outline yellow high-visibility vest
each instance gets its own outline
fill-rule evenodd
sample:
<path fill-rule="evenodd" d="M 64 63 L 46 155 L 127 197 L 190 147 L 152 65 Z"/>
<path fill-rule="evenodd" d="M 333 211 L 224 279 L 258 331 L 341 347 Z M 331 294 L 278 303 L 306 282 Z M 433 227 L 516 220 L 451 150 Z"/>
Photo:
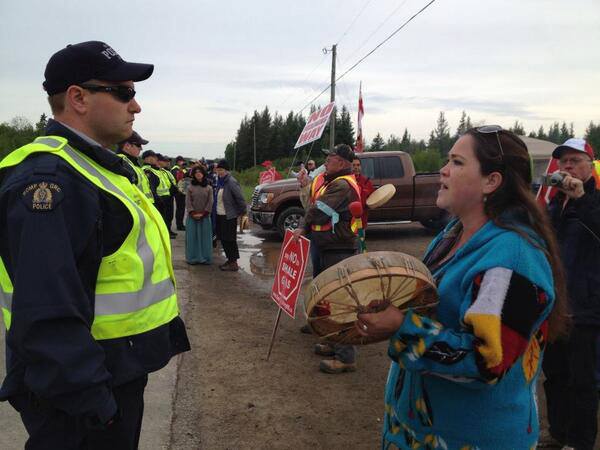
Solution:
<path fill-rule="evenodd" d="M 111 172 L 69 145 L 66 139 L 58 136 L 44 136 L 10 153 L 0 163 L 0 170 L 17 165 L 30 155 L 43 152 L 51 153 L 61 158 L 92 184 L 121 202 L 132 216 L 132 228 L 120 248 L 114 253 L 102 258 L 95 288 L 95 312 L 90 334 L 97 340 L 112 339 L 140 334 L 157 328 L 169 322 L 178 315 L 175 281 L 175 277 L 171 261 L 171 252 L 169 235 L 162 217 L 142 192 L 125 177 Z M 10 329 L 13 284 L 0 257 L 0 302 L 6 327 Z"/>
<path fill-rule="evenodd" d="M 124 154 L 119 153 L 118 155 L 136 172 L 137 178 L 137 186 L 152 203 L 154 203 L 154 199 L 151 190 L 150 186 L 149 181 L 143 169 L 135 164 Z"/>
<path fill-rule="evenodd" d="M 158 197 L 165 196 L 169 196 L 169 184 L 167 179 L 164 175 L 164 171 L 161 169 L 156 169 L 150 165 L 144 165 L 143 168 L 144 171 L 149 170 L 158 177 L 159 183 L 156 189 L 156 193 Z"/>
<path fill-rule="evenodd" d="M 313 181 L 311 185 L 311 204 L 315 204 L 318 199 L 326 190 L 330 183 L 325 184 L 325 177 L 323 173 L 320 173 Z M 344 175 L 335 178 L 332 182 L 338 180 L 343 179 L 349 183 L 349 184 L 354 190 L 357 195 L 359 202 L 361 197 L 361 191 L 356 179 L 353 175 Z M 352 217 L 350 223 L 351 229 L 354 234 L 358 234 L 358 230 L 362 228 L 362 221 L 360 217 L 356 218 Z M 327 231 L 332 229 L 332 223 L 330 222 L 323 225 L 311 225 L 311 230 L 316 231 Z"/>

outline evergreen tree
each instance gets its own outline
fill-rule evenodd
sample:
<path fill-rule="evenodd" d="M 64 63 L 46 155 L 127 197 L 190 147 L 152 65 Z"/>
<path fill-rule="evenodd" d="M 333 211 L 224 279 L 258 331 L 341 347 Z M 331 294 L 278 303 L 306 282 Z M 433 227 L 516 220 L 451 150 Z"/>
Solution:
<path fill-rule="evenodd" d="M 402 151 L 409 152 L 411 151 L 411 137 L 409 133 L 408 132 L 407 128 L 405 128 L 400 144 L 400 148 Z"/>
<path fill-rule="evenodd" d="M 450 135 L 448 122 L 445 118 L 445 115 L 443 111 L 441 111 L 438 118 L 435 129 L 431 132 L 430 136 L 429 147 L 436 148 L 439 150 L 441 155 L 445 158 L 453 144 L 453 140 Z"/>
<path fill-rule="evenodd" d="M 509 130 L 510 131 L 517 135 L 521 136 L 526 134 L 525 130 L 522 124 L 517 120 L 516 120 L 514 124 Z"/>
<path fill-rule="evenodd" d="M 224 158 L 225 158 L 232 169 L 232 170 L 236 170 L 238 168 L 237 165 L 237 155 L 234 156 L 235 144 L 235 142 L 231 142 L 227 144 L 224 154 Z"/>
<path fill-rule="evenodd" d="M 401 150 L 401 142 L 399 138 L 393 134 L 391 134 L 387 141 L 386 146 L 385 144 L 384 150 L 389 151 L 397 151 Z"/>
<path fill-rule="evenodd" d="M 36 124 L 35 126 L 35 130 L 37 135 L 43 135 L 48 122 L 47 117 L 45 113 L 42 113 L 39 120 Z"/>
<path fill-rule="evenodd" d="M 471 128 L 470 123 L 470 117 L 466 115 L 468 114 L 463 110 L 460 118 L 458 127 L 457 128 L 454 137 L 455 141 L 456 140 Z"/>
<path fill-rule="evenodd" d="M 384 149 L 385 143 L 385 142 L 380 133 L 378 132 L 377 134 L 371 143 L 369 150 L 372 151 L 380 151 Z"/>
<path fill-rule="evenodd" d="M 575 137 L 573 136 L 575 135 L 571 134 L 572 124 L 571 125 L 571 129 L 567 128 L 566 122 L 563 121 L 563 122 L 560 129 L 560 143 L 563 143 L 570 138 Z"/>
<path fill-rule="evenodd" d="M 265 105 L 265 109 L 259 114 L 255 111 L 254 119 L 256 124 L 256 163 L 260 164 L 267 159 L 272 159 L 272 152 L 269 146 L 271 141 L 271 116 L 268 107 Z"/>
<path fill-rule="evenodd" d="M 354 130 L 348 109 L 343 104 L 340 116 L 336 117 L 335 144 L 345 144 L 349 145 L 354 148 L 355 144 L 355 139 Z"/>
<path fill-rule="evenodd" d="M 548 140 L 556 144 L 560 144 L 562 143 L 560 130 L 558 122 L 554 122 L 549 129 L 548 136 Z"/>
<path fill-rule="evenodd" d="M 269 147 L 269 159 L 275 159 L 287 156 L 287 150 L 284 146 L 283 139 L 283 130 L 284 124 L 283 119 L 276 111 L 271 125 L 270 140 L 268 147 Z"/>
<path fill-rule="evenodd" d="M 585 139 L 589 145 L 591 145 L 594 151 L 595 157 L 596 159 L 600 158 L 600 124 L 596 126 L 592 120 L 586 130 Z"/>
<path fill-rule="evenodd" d="M 545 133 L 544 127 L 542 126 L 541 125 L 536 136 L 538 139 L 547 140 L 548 140 L 548 136 Z"/>

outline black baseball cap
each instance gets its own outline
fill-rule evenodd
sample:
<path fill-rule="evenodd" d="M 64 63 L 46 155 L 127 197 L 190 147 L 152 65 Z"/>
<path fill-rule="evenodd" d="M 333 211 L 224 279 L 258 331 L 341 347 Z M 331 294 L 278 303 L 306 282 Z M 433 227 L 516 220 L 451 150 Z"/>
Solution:
<path fill-rule="evenodd" d="M 145 145 L 149 143 L 149 141 L 142 138 L 137 132 L 133 131 L 132 135 L 128 138 L 122 141 L 119 145 L 122 145 L 126 143 L 129 143 L 140 146 Z"/>
<path fill-rule="evenodd" d="M 153 64 L 132 63 L 124 61 L 118 53 L 107 44 L 99 41 L 88 41 L 76 44 L 70 44 L 65 48 L 55 53 L 48 62 L 44 73 L 45 79 L 43 86 L 49 96 L 66 91 L 69 86 L 79 84 L 92 79 L 117 82 L 126 81 L 143 81 L 152 75 L 154 68 Z"/>
<path fill-rule="evenodd" d="M 175 160 L 176 162 L 180 161 L 184 161 L 185 163 L 185 158 L 182 157 L 184 156 L 178 155 Z"/>
<path fill-rule="evenodd" d="M 143 152 L 141 156 L 142 156 L 142 159 L 144 159 L 148 157 L 153 156 L 157 157 L 157 154 L 152 150 L 147 150 Z"/>
<path fill-rule="evenodd" d="M 230 170 L 230 167 L 226 159 L 220 159 L 217 164 L 217 168 L 221 168 L 225 170 Z"/>
<path fill-rule="evenodd" d="M 336 146 L 331 150 L 327 150 L 325 149 L 321 150 L 327 155 L 334 156 L 338 156 L 350 162 L 351 162 L 356 158 L 355 154 L 349 145 L 345 144 L 340 144 Z"/>

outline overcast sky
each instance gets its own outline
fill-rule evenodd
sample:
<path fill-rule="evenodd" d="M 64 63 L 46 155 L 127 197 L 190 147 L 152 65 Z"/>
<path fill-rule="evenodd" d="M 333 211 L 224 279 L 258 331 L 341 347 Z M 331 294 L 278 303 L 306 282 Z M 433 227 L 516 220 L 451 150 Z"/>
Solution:
<path fill-rule="evenodd" d="M 321 50 L 338 42 L 338 76 L 424 6 L 429 0 L 354 0 L 158 1 L 74 1 L 0 0 L 0 123 L 21 115 L 33 122 L 49 110 L 41 85 L 45 66 L 51 55 L 68 44 L 89 40 L 105 40 L 127 61 L 155 63 L 154 76 L 135 86 L 142 109 L 134 128 L 151 141 L 147 148 L 194 157 L 223 155 L 225 144 L 233 139 L 243 117 L 267 106 L 284 114 L 301 109 L 329 83 L 331 58 Z M 496 123 L 509 127 L 518 118 L 528 131 L 556 121 L 574 122 L 576 134 L 582 134 L 590 120 L 600 123 L 600 0 L 438 0 L 337 84 L 337 102 L 348 106 L 355 122 L 359 81 L 363 83 L 365 114 L 363 129 L 368 142 L 379 132 L 384 136 L 401 135 L 406 126 L 414 138 L 427 138 L 440 111 L 445 111 L 453 130 L 463 109 L 477 122 Z M 316 103 L 327 103 L 327 92 Z"/>

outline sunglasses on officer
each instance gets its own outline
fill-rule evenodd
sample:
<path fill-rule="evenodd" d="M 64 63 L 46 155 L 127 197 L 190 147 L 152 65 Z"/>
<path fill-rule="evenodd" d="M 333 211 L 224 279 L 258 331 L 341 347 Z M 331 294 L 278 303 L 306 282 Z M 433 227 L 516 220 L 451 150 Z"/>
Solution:
<path fill-rule="evenodd" d="M 77 85 L 86 90 L 93 92 L 104 92 L 108 93 L 112 95 L 120 101 L 126 103 L 132 100 L 136 96 L 136 91 L 131 87 L 121 85 L 111 86 L 107 86 L 88 84 Z"/>

